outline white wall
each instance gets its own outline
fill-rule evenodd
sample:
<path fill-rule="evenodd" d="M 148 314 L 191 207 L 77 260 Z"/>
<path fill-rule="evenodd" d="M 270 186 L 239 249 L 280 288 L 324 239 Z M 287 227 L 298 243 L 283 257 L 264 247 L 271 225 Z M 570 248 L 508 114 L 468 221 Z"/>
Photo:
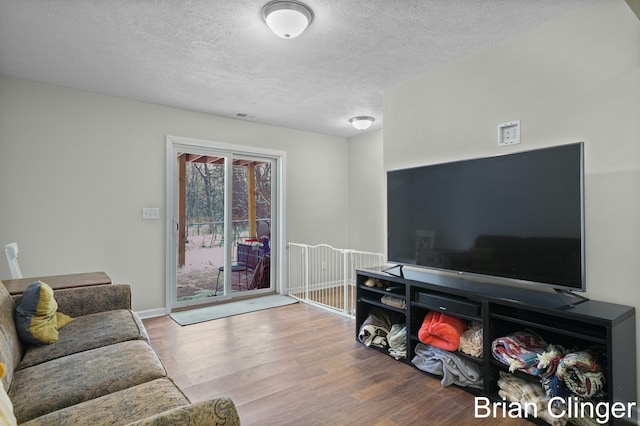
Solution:
<path fill-rule="evenodd" d="M 503 153 L 580 141 L 585 141 L 587 270 L 587 294 L 590 298 L 640 307 L 638 269 L 640 251 L 640 22 L 623 0 L 605 0 L 479 53 L 397 84 L 384 92 L 384 167 L 388 169 Z M 522 144 L 503 148 L 497 148 L 497 124 L 520 119 Z M 640 337 L 636 337 L 638 349 L 640 355 Z"/>
<path fill-rule="evenodd" d="M 20 263 L 24 276 L 48 275 L 99 270 L 107 272 L 115 281 L 132 284 L 134 310 L 146 310 L 164 307 L 165 287 L 165 142 L 167 134 L 227 143 L 261 147 L 287 152 L 287 236 L 289 241 L 317 243 L 323 242 L 342 247 L 348 245 L 348 222 L 344 220 L 348 209 L 348 143 L 346 139 L 232 119 L 1 76 L 0 83 L 0 244 L 16 240 L 20 247 Z M 162 221 L 141 220 L 141 207 L 160 207 Z M 11 277 L 5 260 L 0 262 L 0 278 Z"/>
<path fill-rule="evenodd" d="M 388 169 L 510 152 L 584 140 L 585 144 L 588 287 L 590 296 L 628 304 L 630 294 L 635 292 L 636 302 L 640 302 L 640 293 L 632 279 L 639 256 L 640 226 L 640 119 L 640 23 L 623 0 L 606 0 L 477 54 L 403 82 L 385 91 L 384 167 Z M 521 120 L 522 145 L 497 148 L 497 124 L 517 119 Z M 612 284 L 619 291 L 611 292 Z"/>
<path fill-rule="evenodd" d="M 350 242 L 349 248 L 356 250 L 385 253 L 386 238 L 383 232 L 386 204 L 386 185 L 383 160 L 383 132 L 379 130 L 354 137 L 349 140 L 349 229 Z"/>

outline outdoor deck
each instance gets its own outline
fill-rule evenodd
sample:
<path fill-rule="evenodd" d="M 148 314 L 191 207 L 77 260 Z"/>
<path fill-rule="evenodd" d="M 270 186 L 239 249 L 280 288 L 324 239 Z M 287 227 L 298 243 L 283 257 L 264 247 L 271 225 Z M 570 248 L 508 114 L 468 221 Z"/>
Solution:
<path fill-rule="evenodd" d="M 177 296 L 179 301 L 198 299 L 213 297 L 216 293 L 216 282 L 218 281 L 218 295 L 222 295 L 223 287 L 224 273 L 220 273 L 219 282 L 217 279 L 219 266 L 223 265 L 224 251 L 224 246 L 204 247 L 198 247 L 195 242 L 186 253 L 186 261 L 184 266 L 178 268 L 177 273 Z M 245 272 L 235 273 L 232 275 L 232 291 L 247 291 L 247 283 L 251 278 L 251 274 L 245 277 Z"/>

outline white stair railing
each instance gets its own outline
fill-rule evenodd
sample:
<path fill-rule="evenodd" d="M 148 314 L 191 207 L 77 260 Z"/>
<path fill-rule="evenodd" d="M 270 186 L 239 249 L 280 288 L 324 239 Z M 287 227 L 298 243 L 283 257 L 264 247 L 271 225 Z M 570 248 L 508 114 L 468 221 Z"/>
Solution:
<path fill-rule="evenodd" d="M 326 244 L 312 245 L 297 243 L 288 243 L 288 271 L 289 295 L 302 301 L 353 318 L 355 314 L 355 287 L 356 283 L 355 273 L 356 269 L 378 266 L 384 264 L 384 255 L 380 253 L 367 252 L 348 249 L 338 249 Z"/>

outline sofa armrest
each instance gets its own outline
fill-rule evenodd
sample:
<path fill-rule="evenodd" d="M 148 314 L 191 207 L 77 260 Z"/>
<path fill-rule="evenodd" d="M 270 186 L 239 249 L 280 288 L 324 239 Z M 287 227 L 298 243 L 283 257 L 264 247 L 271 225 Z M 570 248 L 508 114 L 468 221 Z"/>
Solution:
<path fill-rule="evenodd" d="M 66 314 L 74 318 L 94 313 L 119 309 L 131 309 L 131 290 L 129 284 L 110 284 L 103 285 L 54 290 L 54 297 L 58 305 L 58 311 Z"/>
<path fill-rule="evenodd" d="M 128 426 L 158 426 L 163 425 L 182 426 L 186 425 L 191 426 L 207 426 L 211 425 L 240 426 L 240 420 L 235 405 L 231 399 L 227 397 L 223 397 L 187 405 L 163 412 L 129 424 Z"/>

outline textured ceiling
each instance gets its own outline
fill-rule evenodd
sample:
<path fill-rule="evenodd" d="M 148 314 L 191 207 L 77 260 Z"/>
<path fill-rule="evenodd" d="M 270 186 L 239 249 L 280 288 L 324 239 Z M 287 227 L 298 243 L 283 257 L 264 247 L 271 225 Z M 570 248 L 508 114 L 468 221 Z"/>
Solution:
<path fill-rule="evenodd" d="M 260 11 L 266 0 L 0 0 L 0 73 L 40 81 L 230 117 L 242 112 L 250 120 L 345 137 L 359 134 L 347 121 L 355 115 L 372 115 L 377 119 L 370 130 L 382 128 L 382 97 L 384 88 L 418 73 L 490 46 L 597 0 L 306 0 L 316 15 L 312 24 L 298 39 L 284 40 L 272 34 L 261 19 Z"/>

